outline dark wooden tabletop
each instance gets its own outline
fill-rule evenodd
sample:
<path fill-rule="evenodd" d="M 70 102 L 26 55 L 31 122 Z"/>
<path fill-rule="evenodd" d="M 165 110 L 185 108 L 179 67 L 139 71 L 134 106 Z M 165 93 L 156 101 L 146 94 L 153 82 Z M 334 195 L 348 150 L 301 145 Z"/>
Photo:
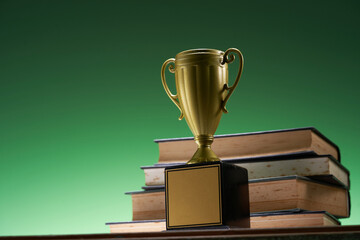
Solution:
<path fill-rule="evenodd" d="M 226 239 L 263 240 L 267 239 L 274 240 L 280 240 L 284 239 L 297 240 L 314 239 L 318 240 L 327 239 L 331 240 L 336 239 L 360 239 L 360 225 L 355 225 L 351 226 L 342 226 L 320 227 L 292 228 L 260 229 L 232 229 L 222 230 L 218 229 L 206 230 L 175 230 L 159 232 L 126 233 L 85 234 L 73 235 L 53 235 L 31 236 L 4 236 L 0 237 L 0 240 L 8 239 L 11 240 L 41 240 L 48 239 L 52 240 L 67 239 L 72 239 L 76 240 L 83 239 L 107 239 L 144 239 Z"/>

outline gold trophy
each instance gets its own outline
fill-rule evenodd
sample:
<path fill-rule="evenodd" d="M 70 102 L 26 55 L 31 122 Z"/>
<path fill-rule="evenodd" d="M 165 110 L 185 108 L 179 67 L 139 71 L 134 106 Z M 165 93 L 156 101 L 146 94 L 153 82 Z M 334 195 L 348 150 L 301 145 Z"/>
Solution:
<path fill-rule="evenodd" d="M 224 52 L 219 50 L 207 49 L 197 49 L 184 51 L 177 54 L 175 58 L 171 58 L 165 61 L 162 67 L 161 72 L 162 83 L 167 94 L 179 109 L 181 113 L 179 120 L 184 117 L 195 138 L 198 148 L 188 164 L 218 161 L 220 160 L 212 150 L 211 147 L 214 137 L 213 137 L 221 118 L 223 112 L 227 114 L 226 104 L 229 98 L 238 84 L 243 68 L 243 57 L 240 51 L 234 48 L 230 48 Z M 239 70 L 233 86 L 228 87 L 228 64 L 234 61 L 234 52 L 240 57 Z M 170 73 L 175 73 L 175 77 L 177 94 L 172 94 L 167 85 L 165 77 L 165 70 L 168 63 Z"/>
<path fill-rule="evenodd" d="M 166 226 L 168 230 L 175 229 L 204 227 L 230 227 L 234 226 L 246 228 L 250 227 L 249 212 L 248 181 L 247 170 L 232 164 L 221 162 L 211 148 L 215 133 L 223 112 L 227 113 L 226 104 L 238 83 L 242 72 L 244 59 L 240 51 L 234 48 L 230 48 L 224 52 L 211 49 L 198 49 L 184 51 L 165 61 L 162 66 L 161 73 L 162 82 L 167 94 L 179 109 L 181 113 L 179 119 L 184 117 L 193 134 L 198 145 L 198 149 L 188 163 L 165 168 L 165 192 Z M 239 71 L 233 85 L 229 88 L 228 79 L 228 64 L 235 60 L 234 52 L 240 58 Z M 170 72 L 175 73 L 176 95 L 172 94 L 167 85 L 165 78 L 165 71 L 168 64 Z"/>

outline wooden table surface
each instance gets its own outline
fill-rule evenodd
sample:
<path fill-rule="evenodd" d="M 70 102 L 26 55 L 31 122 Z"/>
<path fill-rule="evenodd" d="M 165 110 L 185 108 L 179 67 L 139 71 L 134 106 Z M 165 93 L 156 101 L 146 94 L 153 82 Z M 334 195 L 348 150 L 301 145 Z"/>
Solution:
<path fill-rule="evenodd" d="M 49 239 L 56 240 L 63 239 L 74 239 L 78 240 L 81 239 L 128 239 L 132 238 L 141 239 L 235 239 L 264 240 L 268 239 L 273 240 L 279 240 L 286 239 L 297 240 L 314 239 L 318 240 L 327 239 L 331 240 L 336 239 L 360 239 L 360 225 L 354 225 L 352 226 L 342 226 L 320 227 L 292 228 L 260 229 L 233 229 L 221 230 L 217 229 L 207 230 L 175 230 L 159 232 L 127 233 L 116 233 L 94 234 L 62 235 L 23 236 L 4 236 L 0 237 L 0 240 L 8 239 L 11 240 L 40 240 Z"/>

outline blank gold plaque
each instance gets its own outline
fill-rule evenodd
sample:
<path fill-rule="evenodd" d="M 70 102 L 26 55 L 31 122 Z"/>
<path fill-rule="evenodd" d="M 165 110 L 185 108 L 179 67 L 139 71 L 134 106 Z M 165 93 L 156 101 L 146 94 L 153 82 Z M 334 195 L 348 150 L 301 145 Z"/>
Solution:
<path fill-rule="evenodd" d="M 220 163 L 207 166 L 197 166 L 178 169 L 167 169 L 165 172 L 166 176 L 166 192 L 167 224 L 168 229 L 175 228 L 180 228 L 200 226 L 222 225 L 221 194 L 221 190 Z"/>

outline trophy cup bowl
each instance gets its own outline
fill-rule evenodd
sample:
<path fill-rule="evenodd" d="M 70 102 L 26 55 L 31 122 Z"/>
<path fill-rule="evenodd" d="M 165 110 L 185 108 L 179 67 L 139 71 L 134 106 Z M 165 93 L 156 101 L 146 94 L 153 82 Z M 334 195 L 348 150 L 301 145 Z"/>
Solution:
<path fill-rule="evenodd" d="M 187 50 L 179 53 L 173 58 L 166 60 L 162 66 L 161 73 L 162 83 L 166 92 L 169 97 L 179 109 L 181 113 L 179 119 L 180 121 L 184 116 L 188 125 L 194 136 L 194 139 L 198 146 L 197 150 L 191 159 L 187 162 L 188 164 L 212 162 L 220 160 L 212 150 L 211 145 L 213 141 L 215 132 L 220 121 L 223 112 L 227 114 L 226 104 L 229 98 L 238 84 L 243 68 L 243 57 L 240 51 L 234 48 L 230 48 L 224 52 L 219 50 L 209 49 L 199 49 Z M 228 64 L 232 63 L 235 58 L 234 53 L 238 55 L 240 60 L 238 73 L 234 83 L 231 87 L 228 84 Z M 175 73 L 176 94 L 172 94 L 167 85 L 165 77 L 165 71 L 168 64 L 170 73 Z"/>

